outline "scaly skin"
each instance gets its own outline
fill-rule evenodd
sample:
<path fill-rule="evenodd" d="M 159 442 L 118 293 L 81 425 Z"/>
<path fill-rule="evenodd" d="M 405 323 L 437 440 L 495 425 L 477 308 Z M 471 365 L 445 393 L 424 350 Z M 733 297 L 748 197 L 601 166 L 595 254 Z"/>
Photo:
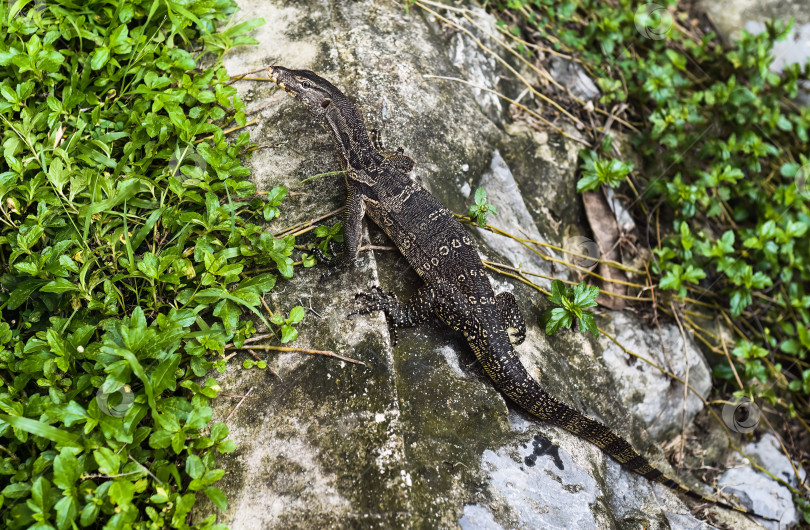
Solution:
<path fill-rule="evenodd" d="M 413 326 L 435 314 L 451 328 L 463 334 L 479 362 L 498 389 L 516 403 L 539 419 L 559 426 L 594 444 L 629 470 L 694 498 L 747 514 L 762 516 L 695 493 L 657 470 L 626 441 L 607 427 L 552 397 L 528 373 L 515 353 L 508 330 L 516 332 L 515 344 L 521 343 L 525 335 L 525 324 L 512 294 L 495 295 L 472 240 L 452 213 L 421 186 L 411 181 L 406 174 L 414 163 L 402 154 L 385 155 L 373 145 L 357 108 L 339 89 L 311 71 L 272 66 L 268 70 L 269 77 L 304 105 L 333 138 L 340 152 L 346 176 L 348 195 L 343 237 L 347 247 L 344 263 L 352 263 L 358 254 L 363 216 L 367 215 L 385 232 L 425 283 L 408 302 L 402 303 L 378 290 L 360 295 L 372 303 L 358 313 L 365 314 L 379 309 L 385 312 L 394 328 Z"/>

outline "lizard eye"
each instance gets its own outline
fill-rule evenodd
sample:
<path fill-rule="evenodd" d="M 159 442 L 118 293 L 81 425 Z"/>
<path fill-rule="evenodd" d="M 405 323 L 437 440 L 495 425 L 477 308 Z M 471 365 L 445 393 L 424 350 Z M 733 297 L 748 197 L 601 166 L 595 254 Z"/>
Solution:
<path fill-rule="evenodd" d="M 306 89 L 310 89 L 313 88 L 313 84 L 311 82 L 307 81 L 303 81 L 301 84 L 302 87 Z"/>

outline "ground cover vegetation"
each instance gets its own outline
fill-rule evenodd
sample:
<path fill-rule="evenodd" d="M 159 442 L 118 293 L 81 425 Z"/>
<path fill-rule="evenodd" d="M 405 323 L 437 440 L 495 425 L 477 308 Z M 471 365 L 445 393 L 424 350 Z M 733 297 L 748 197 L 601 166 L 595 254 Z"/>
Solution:
<path fill-rule="evenodd" d="M 652 300 L 659 312 L 674 309 L 677 316 L 715 355 L 710 357 L 716 382 L 716 396 L 747 396 L 766 412 L 764 428 L 774 428 L 766 417 L 779 422 L 777 426 L 795 460 L 806 462 L 810 409 L 810 196 L 810 110 L 795 101 L 802 83 L 807 83 L 810 65 L 788 65 L 779 75 L 771 71 L 773 44 L 786 36 L 791 24 L 770 22 L 762 34 L 745 33 L 732 46 L 723 46 L 708 24 L 685 3 L 669 0 L 650 5 L 622 0 L 607 2 L 588 0 L 494 0 L 487 5 L 499 17 L 502 36 L 528 64 L 537 64 L 557 53 L 581 66 L 602 90 L 596 106 L 589 106 L 570 94 L 550 91 L 584 121 L 595 124 L 587 133 L 592 144 L 581 152 L 580 192 L 611 186 L 626 198 L 643 233 L 641 243 L 653 251 L 648 263 L 658 296 Z M 638 168 L 617 149 L 611 131 L 627 134 L 642 164 Z M 735 335 L 729 345 L 704 323 L 707 317 L 718 320 Z M 793 498 L 810 524 L 806 485 L 799 488 Z"/>
<path fill-rule="evenodd" d="M 278 277 L 292 276 L 294 236 L 275 238 L 257 225 L 279 215 L 286 188 L 257 195 L 242 161 L 249 146 L 248 132 L 227 134 L 224 128 L 245 126 L 245 108 L 219 59 L 234 46 L 256 43 L 247 33 L 263 21 L 229 21 L 237 6 L 232 0 L 24 1 L 0 2 L 0 120 L 3 130 L 0 163 L 0 524 L 3 528 L 186 528 L 194 503 L 206 497 L 218 508 L 226 507 L 225 494 L 214 485 L 225 473 L 216 466 L 215 455 L 234 450 L 226 425 L 212 422 L 210 402 L 221 391 L 209 371 L 224 368 L 226 343 L 240 344 L 256 330 L 246 314 L 265 321 L 259 298 L 273 288 Z M 292 340 L 303 309 L 295 308 L 288 319 L 277 314 L 270 326 L 282 341 Z M 214 516 L 201 515 L 195 528 L 216 528 Z"/>

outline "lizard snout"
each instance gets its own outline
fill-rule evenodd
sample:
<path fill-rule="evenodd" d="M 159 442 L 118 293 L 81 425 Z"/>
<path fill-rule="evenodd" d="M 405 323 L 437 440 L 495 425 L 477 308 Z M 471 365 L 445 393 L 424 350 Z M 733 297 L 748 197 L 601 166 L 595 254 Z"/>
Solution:
<path fill-rule="evenodd" d="M 274 65 L 267 68 L 267 73 L 271 80 L 278 83 L 280 73 L 285 68 L 278 66 Z"/>

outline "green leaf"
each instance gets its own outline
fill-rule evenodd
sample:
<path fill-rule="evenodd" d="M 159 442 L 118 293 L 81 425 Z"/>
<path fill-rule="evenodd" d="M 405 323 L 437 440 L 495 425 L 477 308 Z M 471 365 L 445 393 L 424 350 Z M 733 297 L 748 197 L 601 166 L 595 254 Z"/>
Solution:
<path fill-rule="evenodd" d="M 155 395 L 159 395 L 166 390 L 175 388 L 176 377 L 175 373 L 179 366 L 181 358 L 179 354 L 175 353 L 170 355 L 157 365 L 150 377 L 152 381 L 152 385 Z"/>
<path fill-rule="evenodd" d="M 686 70 L 686 57 L 682 55 L 671 49 L 665 49 L 665 53 L 675 66 L 680 70 Z"/>
<path fill-rule="evenodd" d="M 234 37 L 249 33 L 255 29 L 265 24 L 266 23 L 264 18 L 254 18 L 235 25 L 225 30 L 223 34 L 230 37 Z"/>
<path fill-rule="evenodd" d="M 79 506 L 78 500 L 72 495 L 68 496 L 63 496 L 55 505 L 57 515 L 56 518 L 57 526 L 60 530 L 72 528 L 75 519 L 79 512 L 78 508 Z"/>
<path fill-rule="evenodd" d="M 219 489 L 215 487 L 210 486 L 206 487 L 204 491 L 206 495 L 218 509 L 223 511 L 227 510 L 227 502 L 225 494 Z"/>
<path fill-rule="evenodd" d="M 99 467 L 99 472 L 106 475 L 112 476 L 118 474 L 119 465 L 120 461 L 118 455 L 108 448 L 104 447 L 93 451 L 93 455 Z"/>
<path fill-rule="evenodd" d="M 483 188 L 479 187 L 478 189 L 477 187 L 474 197 L 475 203 L 479 205 L 482 205 L 486 203 L 486 190 Z"/>
<path fill-rule="evenodd" d="M 545 329 L 547 335 L 552 335 L 562 327 L 570 327 L 572 320 L 571 314 L 563 308 L 554 308 L 550 310 L 550 316 L 547 321 Z"/>
<path fill-rule="evenodd" d="M 34 482 L 31 489 L 31 501 L 28 505 L 35 507 L 37 512 L 44 515 L 49 512 L 50 504 L 50 482 L 40 475 Z"/>
<path fill-rule="evenodd" d="M 726 364 L 718 364 L 713 367 L 713 374 L 715 378 L 726 380 L 730 380 L 734 377 L 734 373 L 730 365 Z"/>
<path fill-rule="evenodd" d="M 702 279 L 706 277 L 706 273 L 701 269 L 694 268 L 692 265 L 689 265 L 683 276 L 686 281 L 697 284 Z"/>
<path fill-rule="evenodd" d="M 117 505 L 121 507 L 125 507 L 130 504 L 134 495 L 135 485 L 134 483 L 127 480 L 114 480 L 109 488 L 109 498 Z"/>
<path fill-rule="evenodd" d="M 599 188 L 600 184 L 598 177 L 595 173 L 589 173 L 591 174 L 586 174 L 577 181 L 576 190 L 578 193 L 582 193 L 586 191 L 595 190 Z"/>
<path fill-rule="evenodd" d="M 34 279 L 22 281 L 9 296 L 6 305 L 9 310 L 13 310 L 18 308 L 28 300 L 32 293 L 48 282 L 44 280 Z"/>
<path fill-rule="evenodd" d="M 257 294 L 261 295 L 268 291 L 272 290 L 276 283 L 276 276 L 271 273 L 264 273 L 256 276 L 249 277 L 241 282 L 238 287 L 238 290 L 249 289 Z"/>
<path fill-rule="evenodd" d="M 211 407 L 197 407 L 192 411 L 187 420 L 185 427 L 189 429 L 199 430 L 205 428 L 211 420 L 213 413 Z"/>
<path fill-rule="evenodd" d="M 210 288 L 197 292 L 194 298 L 203 303 L 208 303 L 212 301 L 224 298 L 230 300 L 246 307 L 259 317 L 259 319 L 269 328 L 270 326 L 268 322 L 264 319 L 264 315 L 261 314 L 256 307 L 246 303 L 243 299 L 238 298 L 224 290 L 216 288 Z"/>
<path fill-rule="evenodd" d="M 780 168 L 780 172 L 782 176 L 786 177 L 791 179 L 795 177 L 801 167 L 800 165 L 794 162 L 788 162 L 783 164 Z"/>
<path fill-rule="evenodd" d="M 302 306 L 295 306 L 290 312 L 287 321 L 288 324 L 293 325 L 299 323 L 304 317 L 306 313 Z"/>
<path fill-rule="evenodd" d="M 210 438 L 215 442 L 223 440 L 228 436 L 229 432 L 228 426 L 224 423 L 218 423 L 212 427 L 211 432 Z"/>
<path fill-rule="evenodd" d="M 170 446 L 172 442 L 173 433 L 166 430 L 157 430 L 150 435 L 149 442 L 150 447 L 157 449 L 162 449 L 166 448 Z"/>
<path fill-rule="evenodd" d="M 202 462 L 199 456 L 192 454 L 187 457 L 186 462 L 186 473 L 194 479 L 198 479 L 202 476 L 205 471 L 205 467 Z"/>
<path fill-rule="evenodd" d="M 229 453 L 234 451 L 237 447 L 235 443 L 231 440 L 226 440 L 217 445 L 217 450 L 221 453 Z"/>
<path fill-rule="evenodd" d="M 144 256 L 143 260 L 137 263 L 137 267 L 147 278 L 158 279 L 159 275 L 158 266 L 159 268 L 159 260 L 153 253 L 147 252 Z"/>
<path fill-rule="evenodd" d="M 582 333 L 589 331 L 595 336 L 598 336 L 598 330 L 596 322 L 593 313 L 589 311 L 585 311 L 579 319 L 580 328 Z"/>
<path fill-rule="evenodd" d="M 26 482 L 20 482 L 7 485 L 2 491 L 2 495 L 9 499 L 18 499 L 23 498 L 28 496 L 31 489 L 31 485 Z"/>
<path fill-rule="evenodd" d="M 4 422 L 15 428 L 52 441 L 62 446 L 81 448 L 77 435 L 65 431 L 51 426 L 36 420 L 19 416 L 12 416 L 0 413 L 0 421 Z"/>
<path fill-rule="evenodd" d="M 750 291 L 744 288 L 738 288 L 733 290 L 730 299 L 729 304 L 732 316 L 737 317 L 750 305 L 752 301 Z"/>
<path fill-rule="evenodd" d="M 177 432 L 172 435 L 171 441 L 171 446 L 174 452 L 178 455 L 182 453 L 185 448 L 186 441 L 184 432 Z"/>
<path fill-rule="evenodd" d="M 71 450 L 64 447 L 54 460 L 54 476 L 53 481 L 55 485 L 64 490 L 74 487 L 76 481 L 78 480 L 81 473 L 79 469 L 78 460 Z"/>
<path fill-rule="evenodd" d="M 551 294 L 548 298 L 551 302 L 557 305 L 561 305 L 566 292 L 566 285 L 562 281 L 558 280 L 552 280 L 551 289 Z"/>
<path fill-rule="evenodd" d="M 574 295 L 573 304 L 579 308 L 591 307 L 596 305 L 596 300 L 599 294 L 599 288 L 595 286 L 588 286 L 582 283 L 580 283 L 574 287 Z"/>
<path fill-rule="evenodd" d="M 282 336 L 280 340 L 281 344 L 287 343 L 293 341 L 297 338 L 298 334 L 297 330 L 291 326 L 284 324 L 281 328 Z"/>
<path fill-rule="evenodd" d="M 110 52 L 109 48 L 105 47 L 97 47 L 92 56 L 91 63 L 91 68 L 94 70 L 98 70 L 102 68 L 108 61 L 110 57 Z"/>
<path fill-rule="evenodd" d="M 17 104 L 19 100 L 16 92 L 6 85 L 0 85 L 0 94 L 4 98 L 10 103 Z"/>
<path fill-rule="evenodd" d="M 99 514 L 101 507 L 101 505 L 92 502 L 88 502 L 84 507 L 81 512 L 80 517 L 80 524 L 83 526 L 89 526 L 95 522 Z"/>
<path fill-rule="evenodd" d="M 180 528 L 184 527 L 186 517 L 195 503 L 196 497 L 193 493 L 189 493 L 179 497 L 179 498 L 176 502 L 176 507 L 171 523 L 173 527 Z"/>
<path fill-rule="evenodd" d="M 68 280 L 63 278 L 59 278 L 48 283 L 41 287 L 40 292 L 48 292 L 60 294 L 65 292 L 76 291 L 80 290 L 79 286 L 72 283 Z"/>

